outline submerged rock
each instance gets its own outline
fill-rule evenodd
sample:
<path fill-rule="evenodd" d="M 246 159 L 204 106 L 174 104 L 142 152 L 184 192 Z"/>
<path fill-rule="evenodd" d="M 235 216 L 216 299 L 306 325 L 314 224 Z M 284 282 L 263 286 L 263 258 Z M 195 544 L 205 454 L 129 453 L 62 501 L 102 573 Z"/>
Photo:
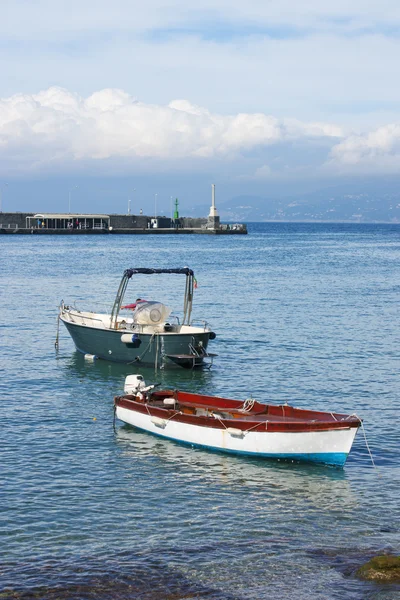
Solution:
<path fill-rule="evenodd" d="M 372 558 L 371 560 L 356 571 L 356 576 L 363 579 L 384 583 L 400 583 L 400 556 L 385 555 Z"/>

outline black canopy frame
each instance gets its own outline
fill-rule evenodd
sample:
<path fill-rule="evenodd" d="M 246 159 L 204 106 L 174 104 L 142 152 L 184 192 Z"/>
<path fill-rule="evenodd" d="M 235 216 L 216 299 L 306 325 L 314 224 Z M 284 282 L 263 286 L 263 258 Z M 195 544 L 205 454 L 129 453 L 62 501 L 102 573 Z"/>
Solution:
<path fill-rule="evenodd" d="M 133 268 L 126 269 L 123 274 L 112 309 L 110 323 L 111 328 L 117 328 L 117 320 L 123 301 L 128 283 L 134 274 L 144 274 L 148 275 L 155 274 L 182 274 L 186 275 L 186 283 L 184 301 L 182 324 L 189 324 L 192 310 L 193 297 L 194 281 L 195 279 L 193 270 L 185 266 L 184 268 L 168 269 Z"/>

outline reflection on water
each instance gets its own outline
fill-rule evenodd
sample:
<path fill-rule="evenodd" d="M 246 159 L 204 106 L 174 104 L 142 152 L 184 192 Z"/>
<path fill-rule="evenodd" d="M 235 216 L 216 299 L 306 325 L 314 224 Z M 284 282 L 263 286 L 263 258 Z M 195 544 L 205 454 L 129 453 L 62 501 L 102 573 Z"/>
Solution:
<path fill-rule="evenodd" d="M 398 392 L 400 385 L 398 364 L 400 253 L 398 227 L 286 224 L 257 224 L 243 237 L 142 236 L 140 240 L 124 236 L 59 238 L 28 236 L 3 236 L 0 287 L 3 295 L 1 336 L 1 408 L 0 597 L 52 599 L 189 598 L 332 600 L 392 599 L 392 591 L 353 579 L 353 558 L 399 548 Z M 361 414 L 378 469 L 373 468 L 360 433 L 344 470 L 235 457 L 187 447 L 117 424 L 117 434 L 113 430 L 113 397 L 122 392 L 126 374 L 141 373 L 148 383 L 235 398 L 253 397 L 262 401 Z M 90 364 L 75 350 L 69 334 L 61 326 L 59 353 L 54 352 L 57 307 L 61 298 L 79 298 L 82 306 L 114 294 L 110 286 L 135 255 L 135 264 L 165 267 L 189 264 L 198 278 L 194 316 L 207 318 L 218 335 L 211 349 L 219 355 L 210 371 L 160 370 L 96 361 Z M 176 307 L 177 295 L 156 278 L 154 297 Z M 147 291 L 135 288 L 135 298 Z M 16 301 L 24 290 L 24 303 Z"/>
<path fill-rule="evenodd" d="M 150 456 L 158 459 L 157 469 L 162 469 L 165 464 L 185 472 L 186 477 L 204 486 L 219 484 L 229 489 L 232 494 L 238 488 L 243 493 L 262 492 L 264 499 L 289 494 L 294 505 L 298 500 L 325 509 L 329 507 L 352 509 L 357 503 L 346 474 L 344 470 L 327 468 L 323 466 L 273 461 L 255 458 L 234 456 L 186 446 L 145 433 L 126 425 L 117 428 L 116 437 L 123 451 L 123 456 L 133 461 L 142 461 Z"/>
<path fill-rule="evenodd" d="M 138 364 L 130 365 L 99 360 L 89 361 L 85 360 L 84 355 L 75 350 L 72 355 L 58 354 L 58 360 L 63 362 L 63 367 L 70 378 L 79 378 L 88 383 L 96 381 L 106 381 L 115 383 L 115 395 L 123 392 L 125 376 L 132 374 L 141 374 L 148 384 L 158 382 L 165 388 L 184 388 L 193 392 L 202 391 L 208 387 L 211 383 L 213 378 L 213 369 L 199 369 L 193 370 L 176 367 L 168 370 L 162 369 L 156 370 L 150 367 L 144 367 Z"/>

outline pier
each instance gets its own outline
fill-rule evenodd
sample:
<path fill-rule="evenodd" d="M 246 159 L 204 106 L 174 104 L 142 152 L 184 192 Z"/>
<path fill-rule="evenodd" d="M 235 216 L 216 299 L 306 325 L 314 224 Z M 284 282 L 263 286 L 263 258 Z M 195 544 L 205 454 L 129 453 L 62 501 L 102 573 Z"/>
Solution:
<path fill-rule="evenodd" d="M 215 204 L 215 185 L 212 184 L 212 203 L 208 217 L 198 218 L 180 217 L 177 198 L 175 202 L 175 209 L 173 217 L 121 214 L 49 213 L 0 212 L 0 234 L 73 235 L 91 234 L 98 235 L 111 234 L 150 235 L 175 234 L 232 235 L 247 234 L 247 227 L 244 223 L 227 224 L 221 223 Z"/>
<path fill-rule="evenodd" d="M 175 220 L 163 216 L 155 218 L 143 215 L 93 214 L 69 213 L 35 213 L 9 212 L 0 214 L 0 234 L 71 235 L 102 235 L 119 234 L 142 235 L 160 235 L 167 234 L 180 235 L 185 234 L 224 235 L 247 234 L 247 226 L 243 224 L 223 224 L 219 223 L 211 227 L 207 218 L 191 218 L 181 217 Z"/>

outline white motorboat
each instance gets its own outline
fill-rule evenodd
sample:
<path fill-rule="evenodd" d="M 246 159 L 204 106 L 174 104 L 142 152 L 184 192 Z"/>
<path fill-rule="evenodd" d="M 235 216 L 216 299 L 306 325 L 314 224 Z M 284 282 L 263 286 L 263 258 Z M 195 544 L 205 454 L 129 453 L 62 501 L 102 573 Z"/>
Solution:
<path fill-rule="evenodd" d="M 177 365 L 188 368 L 210 365 L 215 355 L 207 351 L 209 340 L 216 338 L 215 334 L 207 324 L 195 325 L 191 320 L 193 296 L 196 281 L 192 270 L 188 268 L 172 269 L 159 269 L 138 268 L 125 270 L 110 314 L 79 309 L 61 302 L 59 310 L 59 317 L 66 327 L 72 338 L 78 351 L 89 356 L 117 362 L 132 363 L 162 367 L 170 365 Z M 184 274 L 186 279 L 182 321 L 171 318 L 171 310 L 164 303 L 138 299 L 134 304 L 122 305 L 127 286 L 133 275 L 139 274 Z"/>

